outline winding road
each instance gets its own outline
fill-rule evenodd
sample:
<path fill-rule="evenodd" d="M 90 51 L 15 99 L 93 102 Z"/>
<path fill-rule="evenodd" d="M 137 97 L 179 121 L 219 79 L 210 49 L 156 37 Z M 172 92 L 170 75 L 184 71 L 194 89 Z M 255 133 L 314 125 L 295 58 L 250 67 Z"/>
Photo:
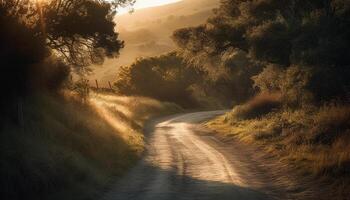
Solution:
<path fill-rule="evenodd" d="M 170 117 L 159 119 L 148 123 L 146 130 L 147 145 L 144 157 L 129 173 L 120 179 L 102 199 L 107 200 L 216 200 L 235 200 L 276 199 L 276 195 L 272 195 L 273 191 L 272 185 L 267 174 L 256 164 L 238 148 L 232 149 L 232 145 L 228 145 L 212 136 L 200 123 L 223 113 L 226 111 L 213 111 L 211 112 L 201 112 L 177 115 Z M 278 199 L 290 199 L 286 197 L 277 195 Z"/>

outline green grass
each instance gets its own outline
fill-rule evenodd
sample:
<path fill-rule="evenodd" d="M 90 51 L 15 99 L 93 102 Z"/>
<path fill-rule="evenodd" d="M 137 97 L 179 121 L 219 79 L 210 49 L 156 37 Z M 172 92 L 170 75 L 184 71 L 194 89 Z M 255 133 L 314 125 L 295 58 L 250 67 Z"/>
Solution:
<path fill-rule="evenodd" d="M 282 109 L 277 110 L 256 118 L 246 119 L 237 118 L 231 113 L 219 117 L 205 124 L 210 128 L 227 137 L 233 137 L 243 142 L 263 146 L 267 153 L 271 154 L 279 158 L 283 162 L 295 167 L 303 175 L 324 178 L 334 184 L 334 189 L 341 190 L 335 194 L 346 195 L 350 189 L 349 185 L 350 179 L 350 106 L 338 104 L 330 104 L 320 108 L 312 107 L 294 110 Z M 342 196 L 338 199 L 344 198 Z"/>
<path fill-rule="evenodd" d="M 95 199 L 111 180 L 123 173 L 132 166 L 139 157 L 144 148 L 142 129 L 145 121 L 155 115 L 178 111 L 180 108 L 173 104 L 160 102 L 146 98 L 136 97 L 121 97 L 110 95 L 100 95 L 94 94 L 89 103 L 83 104 L 71 95 L 64 95 L 67 97 L 53 97 L 46 95 L 38 95 L 25 99 L 23 108 L 24 118 L 24 124 L 22 128 L 10 121 L 4 121 L 0 131 L 1 142 L 0 151 L 1 165 L 0 169 L 1 177 L 1 199 L 48 199 L 52 200 L 59 199 Z"/>

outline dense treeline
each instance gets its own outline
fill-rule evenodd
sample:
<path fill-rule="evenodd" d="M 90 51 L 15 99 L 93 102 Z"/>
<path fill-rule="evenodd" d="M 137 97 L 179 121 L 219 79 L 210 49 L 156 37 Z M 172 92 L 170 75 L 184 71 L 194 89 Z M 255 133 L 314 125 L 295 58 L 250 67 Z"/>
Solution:
<path fill-rule="evenodd" d="M 342 0 L 314 0 L 310 1 L 292 0 L 285 1 L 277 0 L 223 0 L 220 7 L 214 11 L 214 16 L 208 19 L 206 23 L 198 26 L 180 29 L 174 32 L 173 39 L 179 48 L 177 56 L 184 61 L 175 64 L 177 68 L 196 68 L 201 71 L 200 76 L 192 74 L 202 83 L 191 86 L 196 88 L 197 94 L 192 91 L 192 96 L 198 99 L 198 95 L 208 99 L 212 98 L 224 105 L 230 105 L 244 102 L 259 92 L 264 93 L 283 93 L 282 97 L 290 107 L 313 103 L 320 104 L 333 99 L 346 100 L 349 92 L 350 83 L 349 54 L 350 35 L 349 20 L 349 2 Z M 145 68 L 152 68 L 151 60 L 156 67 L 158 62 L 165 63 L 166 56 L 140 60 L 129 67 L 123 69 L 123 75 L 119 79 L 119 84 L 126 75 L 130 76 L 126 85 L 116 84 L 121 93 L 145 95 L 165 99 L 158 94 L 151 94 L 157 81 L 162 82 L 157 76 L 165 76 L 170 65 L 162 72 L 158 70 L 157 75 L 144 73 L 146 78 L 141 79 L 133 76 L 131 71 L 141 71 Z M 188 87 L 191 81 L 184 84 L 180 83 L 183 79 L 179 78 L 177 84 L 177 92 L 188 93 Z M 179 94 L 176 98 L 173 94 L 165 100 L 179 101 L 177 97 L 189 95 Z M 170 95 L 169 90 L 161 95 Z M 125 87 L 134 88 L 126 92 Z M 150 80 L 154 80 L 153 84 L 149 84 Z M 169 63 L 174 62 L 169 58 Z"/>
<path fill-rule="evenodd" d="M 314 0 L 310 1 L 292 0 L 285 1 L 277 0 L 223 0 L 221 7 L 215 11 L 215 16 L 209 19 L 206 24 L 195 27 L 180 29 L 174 33 L 175 41 L 181 49 L 184 57 L 189 61 L 209 70 L 217 70 L 220 66 L 239 69 L 239 66 L 232 64 L 207 64 L 218 58 L 223 62 L 225 57 L 241 52 L 253 63 L 264 68 L 262 73 L 253 78 L 255 87 L 263 92 L 281 92 L 288 100 L 292 95 L 295 101 L 290 103 L 299 104 L 303 101 L 321 102 L 336 98 L 345 99 L 349 91 L 350 79 L 349 59 L 350 31 L 349 25 L 350 5 L 349 1 L 343 0 Z M 306 91 L 311 95 L 305 98 Z M 245 64 L 244 69 L 252 65 Z M 250 72 L 244 76 L 252 76 Z M 245 84 L 239 85 L 246 88 Z"/>
<path fill-rule="evenodd" d="M 123 93 L 145 95 L 164 99 L 182 104 L 179 100 L 190 95 L 203 106 L 214 105 L 234 105 L 232 111 L 209 124 L 217 131 L 223 130 L 226 137 L 235 137 L 243 141 L 261 144 L 268 152 L 281 158 L 299 169 L 303 175 L 313 175 L 331 180 L 333 189 L 324 198 L 348 199 L 350 178 L 349 173 L 350 154 L 349 150 L 350 110 L 349 102 L 350 98 L 350 0 L 222 0 L 220 7 L 214 10 L 214 15 L 203 24 L 195 27 L 182 28 L 174 32 L 172 37 L 178 48 L 176 55 L 177 62 L 173 62 L 169 55 L 139 60 L 129 67 L 123 68 L 116 87 Z M 188 82 L 181 78 L 183 74 L 168 72 L 177 69 L 190 72 Z M 176 80 L 171 87 L 167 86 L 169 79 Z M 182 94 L 177 96 L 173 93 Z M 217 102 L 212 104 L 207 102 Z"/>
<path fill-rule="evenodd" d="M 139 58 L 134 63 L 129 66 L 122 66 L 119 70 L 118 76 L 114 85 L 119 93 L 126 95 L 138 95 L 152 97 L 160 100 L 174 102 L 186 108 L 197 107 L 215 108 L 223 106 L 232 106 L 232 101 L 241 102 L 253 94 L 253 89 L 248 87 L 253 83 L 249 75 L 255 75 L 259 68 L 254 65 L 245 68 L 242 66 L 248 62 L 242 53 L 237 53 L 226 60 L 226 63 L 237 63 L 239 68 L 233 68 L 219 69 L 226 71 L 217 72 L 218 75 L 213 75 L 209 72 L 186 61 L 179 52 L 173 52 L 154 57 Z M 241 84 L 249 86 L 241 88 Z"/>
<path fill-rule="evenodd" d="M 183 28 L 174 32 L 173 39 L 179 48 L 177 58 L 183 60 L 181 65 L 172 63 L 172 59 L 167 60 L 167 56 L 142 59 L 130 66 L 123 69 L 118 81 L 117 86 L 122 93 L 144 95 L 179 102 L 178 96 L 184 97 L 190 94 L 198 101 L 213 99 L 223 105 L 229 105 L 243 103 L 259 92 L 266 93 L 283 93 L 282 97 L 289 106 L 298 106 L 311 103 L 322 103 L 335 98 L 345 100 L 348 95 L 350 82 L 349 57 L 350 30 L 349 25 L 349 5 L 348 1 L 315 0 L 306 2 L 297 0 L 288 1 L 270 0 L 253 1 L 229 0 L 223 0 L 220 7 L 214 11 L 214 16 L 208 19 L 206 23 L 196 27 Z M 182 85 L 183 80 L 180 76 L 176 78 L 176 87 L 155 89 L 154 85 L 164 85 L 159 80 L 160 76 L 167 77 L 166 71 L 172 67 L 175 69 L 184 68 L 201 83 L 194 84 L 188 75 L 189 81 Z M 147 68 L 151 71 L 154 66 L 158 66 L 157 62 L 162 62 L 163 71 L 158 69 L 157 73 L 145 74 L 143 78 L 137 77 L 134 74 Z M 196 67 L 202 73 L 196 74 L 186 69 Z M 178 93 L 181 89 L 182 93 L 176 96 L 170 92 Z M 162 94 L 154 94 L 161 90 L 163 90 Z M 128 87 L 134 89 L 124 90 Z M 128 82 L 123 86 L 122 82 Z M 196 89 L 191 91 L 191 87 Z M 191 104 L 190 100 L 187 105 Z"/>

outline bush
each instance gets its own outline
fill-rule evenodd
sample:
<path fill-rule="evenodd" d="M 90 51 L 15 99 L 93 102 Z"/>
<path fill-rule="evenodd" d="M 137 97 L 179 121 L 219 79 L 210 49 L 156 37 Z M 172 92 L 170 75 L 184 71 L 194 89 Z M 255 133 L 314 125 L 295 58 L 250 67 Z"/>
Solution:
<path fill-rule="evenodd" d="M 184 107 L 190 107 L 197 106 L 198 102 L 194 99 L 190 90 L 190 86 L 191 86 L 200 79 L 200 72 L 197 70 L 187 65 L 180 56 L 178 56 L 176 51 L 156 57 L 140 58 L 128 67 L 121 67 L 118 76 L 118 78 L 114 84 L 120 94 L 125 95 L 132 95 L 149 97 L 164 101 L 174 102 Z"/>
<path fill-rule="evenodd" d="M 280 107 L 281 105 L 281 94 L 279 93 L 261 93 L 256 96 L 252 99 L 250 100 L 246 103 L 235 107 L 232 112 L 232 116 L 237 119 L 251 119 L 260 117 Z"/>
<path fill-rule="evenodd" d="M 313 98 L 313 96 L 307 88 L 310 81 L 311 72 L 309 68 L 300 66 L 292 66 L 285 69 L 281 69 L 275 65 L 268 65 L 261 73 L 257 75 L 252 77 L 254 83 L 254 87 L 258 89 L 261 93 L 275 93 L 277 92 L 281 94 L 281 101 L 284 106 L 293 108 L 305 106 L 311 102 Z"/>

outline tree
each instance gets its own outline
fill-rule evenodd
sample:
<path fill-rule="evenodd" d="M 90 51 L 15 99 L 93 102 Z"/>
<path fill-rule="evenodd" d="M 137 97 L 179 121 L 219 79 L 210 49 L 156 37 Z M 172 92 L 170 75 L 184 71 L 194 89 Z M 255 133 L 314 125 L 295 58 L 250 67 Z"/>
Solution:
<path fill-rule="evenodd" d="M 223 0 L 220 7 L 216 9 L 213 17 L 208 19 L 206 23 L 195 27 L 181 29 L 174 32 L 173 37 L 175 42 L 180 48 L 184 57 L 189 61 L 210 71 L 218 71 L 221 67 L 237 68 L 237 65 L 222 65 L 223 56 L 232 50 L 243 51 L 250 60 L 249 65 L 253 64 L 263 66 L 273 65 L 282 69 L 298 66 L 311 71 L 309 88 L 319 100 L 327 100 L 331 98 L 343 96 L 349 91 L 350 85 L 349 77 L 350 73 L 350 38 L 350 1 L 344 0 L 312 0 L 308 1 L 296 0 Z M 332 83 L 332 87 L 326 86 L 328 83 Z M 210 63 L 211 59 L 216 61 Z M 236 87 L 246 87 L 242 85 Z"/>
<path fill-rule="evenodd" d="M 30 29 L 34 38 L 38 38 L 44 40 L 46 46 L 52 50 L 66 62 L 80 70 L 84 67 L 92 63 L 101 63 L 106 56 L 111 57 L 118 55 L 119 51 L 123 46 L 123 42 L 118 39 L 118 33 L 115 32 L 115 26 L 114 17 L 116 13 L 115 8 L 122 5 L 133 2 L 130 0 L 116 0 L 112 1 L 96 0 L 52 0 L 48 1 L 18 0 L 9 0 L 1 2 L 1 9 L 4 14 L 15 19 L 19 20 L 22 25 Z"/>
<path fill-rule="evenodd" d="M 9 100 L 38 88 L 49 90 L 58 87 L 68 76 L 70 70 L 83 74 L 89 71 L 88 66 L 92 63 L 102 63 L 105 57 L 114 57 L 118 55 L 119 51 L 123 46 L 123 42 L 118 39 L 118 33 L 115 32 L 115 26 L 114 17 L 116 13 L 115 8 L 121 6 L 135 2 L 132 0 L 115 0 L 113 1 L 101 0 L 7 0 L 0 2 L 0 61 L 1 67 L 0 84 L 7 95 L 1 100 L 6 104 Z"/>

